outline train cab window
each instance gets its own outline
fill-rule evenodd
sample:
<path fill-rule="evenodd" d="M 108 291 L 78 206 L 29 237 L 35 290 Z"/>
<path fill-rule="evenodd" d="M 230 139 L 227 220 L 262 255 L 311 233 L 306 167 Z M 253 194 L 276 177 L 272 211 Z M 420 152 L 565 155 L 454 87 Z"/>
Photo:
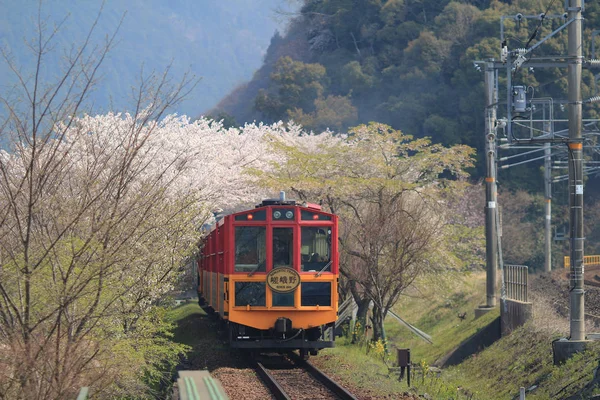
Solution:
<path fill-rule="evenodd" d="M 266 287 L 265 282 L 235 282 L 235 306 L 265 306 L 266 302 Z"/>
<path fill-rule="evenodd" d="M 331 227 L 301 227 L 301 271 L 308 272 L 331 271 L 331 266 L 332 262 L 331 255 Z"/>
<path fill-rule="evenodd" d="M 273 228 L 273 268 L 288 267 L 293 269 L 293 228 Z"/>
<path fill-rule="evenodd" d="M 237 226 L 235 229 L 235 272 L 266 272 L 266 228 L 253 226 Z"/>
<path fill-rule="evenodd" d="M 303 282 L 301 285 L 301 305 L 304 306 L 331 306 L 331 282 Z"/>
<path fill-rule="evenodd" d="M 272 292 L 272 306 L 275 307 L 293 307 L 294 305 L 294 292 L 288 293 L 282 293 Z"/>

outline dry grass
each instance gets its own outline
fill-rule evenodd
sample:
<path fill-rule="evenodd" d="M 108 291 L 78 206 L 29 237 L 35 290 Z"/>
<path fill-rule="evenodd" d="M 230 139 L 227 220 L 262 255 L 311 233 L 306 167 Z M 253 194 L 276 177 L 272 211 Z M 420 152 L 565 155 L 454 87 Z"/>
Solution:
<path fill-rule="evenodd" d="M 555 299 L 549 295 L 541 292 L 530 292 L 529 299 L 532 303 L 533 309 L 533 317 L 532 328 L 549 335 L 567 335 L 569 331 L 569 320 L 558 312 L 554 303 Z"/>
<path fill-rule="evenodd" d="M 538 330 L 554 336 L 557 335 L 565 337 L 569 336 L 570 327 L 569 324 L 569 297 L 567 281 L 563 279 L 564 272 L 561 270 L 553 271 L 551 275 L 542 274 L 532 277 L 529 290 L 529 300 L 533 305 L 533 321 L 531 325 L 532 329 Z M 597 329 L 594 322 L 590 319 L 586 319 L 585 328 L 587 332 L 593 332 Z M 597 291 L 596 287 L 589 290 Z"/>

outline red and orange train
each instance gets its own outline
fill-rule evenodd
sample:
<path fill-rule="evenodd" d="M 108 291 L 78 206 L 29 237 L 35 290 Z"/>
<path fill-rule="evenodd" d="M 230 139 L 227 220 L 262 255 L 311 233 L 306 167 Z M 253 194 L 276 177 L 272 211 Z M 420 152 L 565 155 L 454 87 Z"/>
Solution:
<path fill-rule="evenodd" d="M 324 212 L 317 204 L 298 204 L 283 195 L 280 199 L 266 200 L 252 209 L 224 216 L 213 227 L 204 240 L 198 266 L 200 304 L 218 315 L 227 324 L 230 346 L 236 348 L 271 350 L 300 350 L 301 354 L 315 354 L 320 349 L 333 346 L 334 337 L 333 326 L 337 318 L 338 304 L 338 227 L 336 215 Z"/>

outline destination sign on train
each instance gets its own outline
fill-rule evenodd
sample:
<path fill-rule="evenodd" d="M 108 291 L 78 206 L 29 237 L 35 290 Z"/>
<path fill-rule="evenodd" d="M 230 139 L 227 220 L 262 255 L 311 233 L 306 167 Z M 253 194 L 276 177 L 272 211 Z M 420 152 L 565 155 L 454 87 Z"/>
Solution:
<path fill-rule="evenodd" d="M 298 273 L 294 269 L 288 268 L 274 268 L 267 276 L 267 284 L 271 290 L 280 293 L 286 293 L 291 292 L 299 286 L 300 282 L 300 277 Z"/>

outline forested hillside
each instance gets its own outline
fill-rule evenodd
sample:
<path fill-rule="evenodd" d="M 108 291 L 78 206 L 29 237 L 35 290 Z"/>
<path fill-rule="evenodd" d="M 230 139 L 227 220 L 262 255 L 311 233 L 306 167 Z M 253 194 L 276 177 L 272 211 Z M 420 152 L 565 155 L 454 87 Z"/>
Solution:
<path fill-rule="evenodd" d="M 294 18 L 286 35 L 273 37 L 263 65 L 248 84 L 240 87 L 220 103 L 219 109 L 233 115 L 238 123 L 255 120 L 270 121 L 291 119 L 317 132 L 327 128 L 338 131 L 369 121 L 383 122 L 412 135 L 432 137 L 434 141 L 448 144 L 465 143 L 482 150 L 483 146 L 483 118 L 484 112 L 483 73 L 474 67 L 473 61 L 500 57 L 500 19 L 502 15 L 553 13 L 563 14 L 564 2 L 549 0 L 500 1 L 496 0 L 305 0 L 299 12 Z M 546 68 L 533 71 L 523 68 L 514 72 L 512 81 L 535 87 L 535 97 L 566 98 L 566 70 Z M 505 21 L 509 49 L 532 46 L 566 21 L 559 18 L 516 23 L 513 19 Z M 597 2 L 586 2 L 585 17 L 585 55 L 589 54 L 590 32 L 600 25 L 600 7 Z M 566 54 L 566 32 L 535 50 L 535 55 L 550 54 Z M 593 95 L 591 74 L 584 71 L 583 98 Z M 480 162 L 477 175 L 482 176 L 483 166 Z"/>
<path fill-rule="evenodd" d="M 116 38 L 116 45 L 105 60 L 103 74 L 97 89 L 91 96 L 98 113 L 111 109 L 123 110 L 131 105 L 131 89 L 139 83 L 142 65 L 146 74 L 153 70 L 161 72 L 171 63 L 171 76 L 178 80 L 186 72 L 202 78 L 198 86 L 174 112 L 195 116 L 211 108 L 236 85 L 251 78 L 253 71 L 259 68 L 273 32 L 286 20 L 274 12 L 279 8 L 290 8 L 288 0 L 254 0 L 204 1 L 182 0 L 171 2 L 155 0 L 134 0 L 126 1 L 106 0 L 92 39 L 98 41 L 115 31 L 124 17 Z M 69 49 L 75 41 L 84 39 L 103 5 L 102 1 L 87 1 L 43 0 L 41 18 L 45 23 L 47 35 L 60 25 L 54 48 Z M 29 0 L 23 1 L 0 0 L 0 46 L 19 65 L 31 65 L 35 60 L 28 59 L 27 43 L 31 43 L 37 35 L 34 29 L 38 20 L 38 1 Z M 56 76 L 64 63 L 65 51 L 47 51 L 47 67 L 44 72 L 50 77 Z M 0 84 L 5 94 L 14 82 L 13 75 L 4 63 L 0 63 Z"/>

